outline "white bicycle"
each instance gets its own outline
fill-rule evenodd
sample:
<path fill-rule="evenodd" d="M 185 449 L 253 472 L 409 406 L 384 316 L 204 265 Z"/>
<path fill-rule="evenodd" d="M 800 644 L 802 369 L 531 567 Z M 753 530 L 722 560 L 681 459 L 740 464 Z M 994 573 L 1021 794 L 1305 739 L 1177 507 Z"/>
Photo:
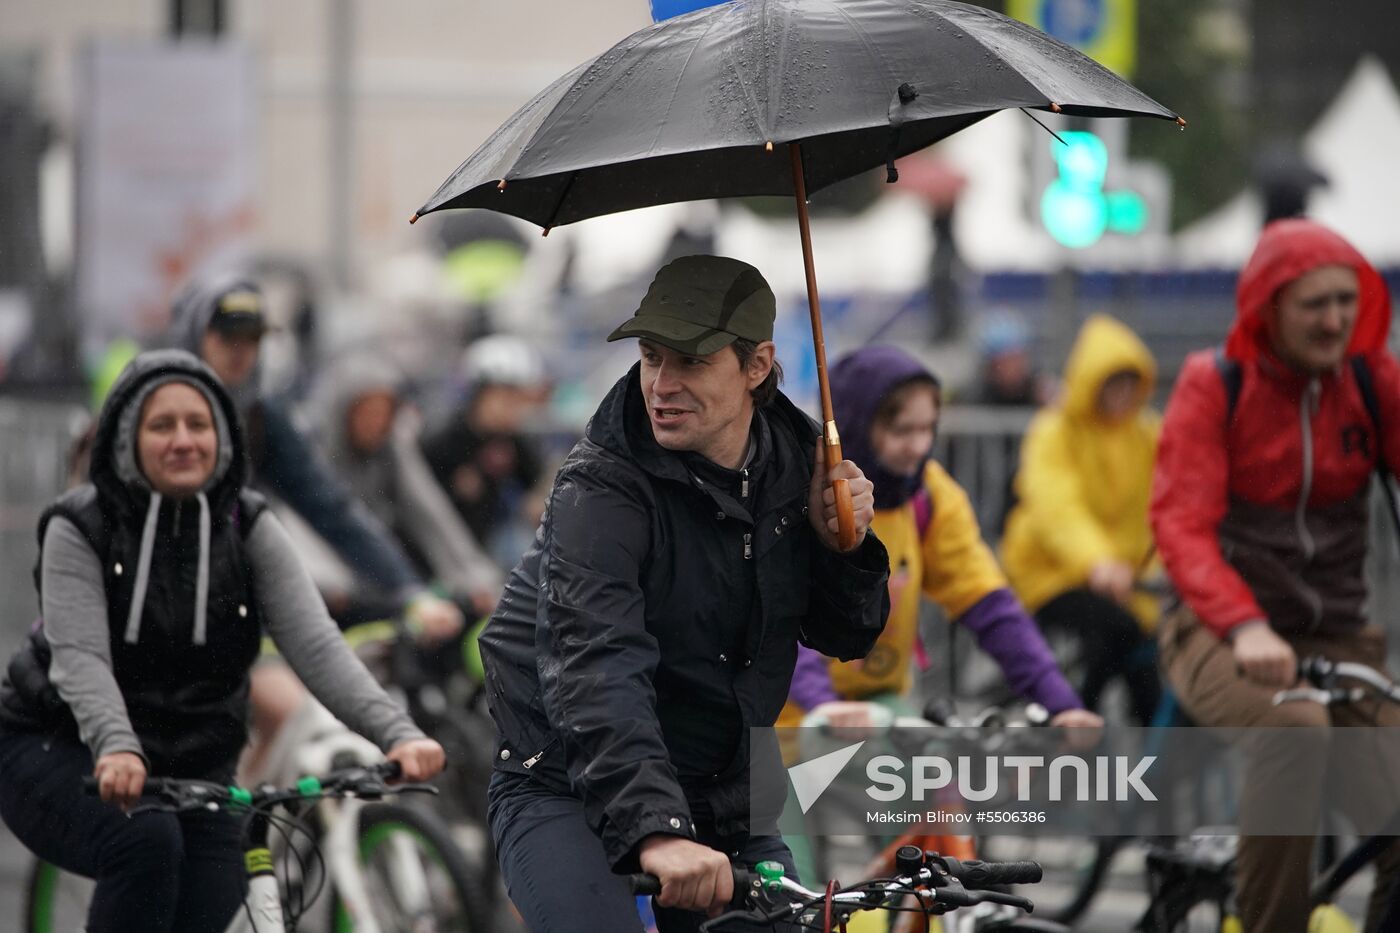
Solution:
<path fill-rule="evenodd" d="M 283 731 L 270 757 L 272 781 L 251 790 L 199 781 L 148 778 L 140 808 L 175 812 L 197 809 L 221 810 L 245 817 L 244 849 L 249 884 L 243 909 L 232 920 L 227 933 L 286 933 L 291 930 L 361 933 L 480 933 L 480 900 L 464 858 L 441 823 L 423 811 L 384 797 L 411 792 L 437 793 L 427 785 L 386 785 L 399 771 L 373 745 L 350 732 L 317 703 L 309 701 Z M 71 933 L 83 930 L 93 882 L 67 873 L 46 862 L 37 860 L 30 874 L 21 929 L 39 933 Z"/>

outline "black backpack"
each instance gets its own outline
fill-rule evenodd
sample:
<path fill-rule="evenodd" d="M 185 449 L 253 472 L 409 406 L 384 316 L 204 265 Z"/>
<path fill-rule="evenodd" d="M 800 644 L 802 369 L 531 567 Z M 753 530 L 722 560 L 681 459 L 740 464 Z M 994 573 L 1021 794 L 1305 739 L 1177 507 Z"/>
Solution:
<path fill-rule="evenodd" d="M 1400 538 L 1400 511 L 1397 507 L 1397 499 L 1383 460 L 1382 423 L 1371 369 L 1362 355 L 1354 355 L 1349 358 L 1350 367 L 1359 389 L 1373 428 L 1376 441 L 1376 456 L 1375 469 L 1376 477 L 1387 501 L 1389 514 Z M 1225 390 L 1227 404 L 1225 421 L 1227 426 L 1231 423 L 1242 387 L 1243 373 L 1239 362 L 1226 356 L 1223 347 L 1216 347 L 1214 360 Z"/>

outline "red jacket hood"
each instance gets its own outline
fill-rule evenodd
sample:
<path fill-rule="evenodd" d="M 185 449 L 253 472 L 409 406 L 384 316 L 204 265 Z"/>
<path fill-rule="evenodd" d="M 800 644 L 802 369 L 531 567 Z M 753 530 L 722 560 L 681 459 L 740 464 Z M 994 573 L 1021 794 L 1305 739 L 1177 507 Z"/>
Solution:
<path fill-rule="evenodd" d="M 1226 355 L 1240 362 L 1254 360 L 1267 345 L 1265 334 L 1266 316 L 1279 289 L 1311 270 L 1326 265 L 1340 265 L 1354 268 L 1358 275 L 1360 289 L 1358 318 L 1348 349 L 1351 355 L 1373 352 L 1385 346 L 1391 317 L 1389 292 L 1385 283 L 1372 265 L 1348 242 L 1334 231 L 1315 222 L 1303 219 L 1284 219 L 1267 226 L 1239 278 L 1236 294 L 1237 315 L 1226 341 Z"/>

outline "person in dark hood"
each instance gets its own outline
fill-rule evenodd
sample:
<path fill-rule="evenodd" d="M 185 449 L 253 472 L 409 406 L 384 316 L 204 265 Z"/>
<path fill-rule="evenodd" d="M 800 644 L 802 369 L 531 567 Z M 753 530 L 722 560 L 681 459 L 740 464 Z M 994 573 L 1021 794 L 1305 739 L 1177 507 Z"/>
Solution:
<path fill-rule="evenodd" d="M 36 574 L 43 619 L 10 663 L 0 694 L 0 816 L 21 841 L 43 859 L 96 881 L 87 930 L 222 931 L 241 903 L 244 878 L 238 819 L 222 813 L 149 814 L 127 819 L 148 774 L 229 782 L 245 740 L 249 673 L 265 631 L 331 712 L 400 761 L 406 780 L 424 780 L 442 768 L 443 753 L 379 687 L 341 638 L 280 524 L 258 495 L 246 490 L 246 456 L 234 403 L 209 368 L 184 351 L 164 350 L 140 354 L 117 380 L 99 416 L 89 482 L 63 495 L 39 520 L 41 552 Z M 101 799 L 83 793 L 81 778 L 96 776 Z"/>
<path fill-rule="evenodd" d="M 504 566 L 511 566 L 524 550 L 542 508 L 536 490 L 544 473 L 541 454 L 532 438 L 524 430 L 527 421 L 547 399 L 548 377 L 544 360 L 532 345 L 515 335 L 497 334 L 478 339 L 464 351 L 454 387 L 460 398 L 446 422 L 423 437 L 423 455 L 461 517 L 478 541 Z"/>
<path fill-rule="evenodd" d="M 1388 482 L 1400 465 L 1400 367 L 1385 346 L 1392 318 L 1390 295 L 1383 279 L 1355 247 L 1330 228 L 1293 218 L 1268 225 L 1237 282 L 1235 320 L 1222 349 L 1197 351 L 1186 358 L 1162 421 L 1149 515 L 1159 553 L 1182 604 L 1164 618 L 1158 637 L 1162 670 L 1186 712 L 1202 727 L 1265 727 L 1400 726 L 1400 711 L 1391 703 L 1275 703 L 1276 692 L 1298 681 L 1298 659 L 1311 655 L 1385 668 L 1385 633 L 1368 618 L 1366 567 L 1371 473 L 1380 471 Z M 1240 914 L 1245 929 L 1284 933 L 1308 929 L 1312 836 L 1242 836 L 1236 868 Z M 1298 775 L 1299 805 L 1316 805 L 1303 790 L 1323 787 L 1327 760 L 1301 741 L 1293 751 L 1251 760 L 1245 785 L 1262 789 L 1275 774 Z M 1400 870 L 1400 846 L 1393 841 L 1379 856 L 1366 930 L 1398 929 L 1400 905 L 1391 900 Z M 1346 795 L 1343 808 L 1384 799 L 1400 778 L 1400 763 L 1380 755 L 1356 777 L 1382 782 Z M 1241 803 L 1241 821 L 1252 818 L 1253 793 Z"/>
<path fill-rule="evenodd" d="M 456 605 L 433 594 L 414 571 L 407 557 L 382 523 L 337 480 L 281 400 L 259 394 L 259 350 L 268 327 L 261 290 L 255 281 L 233 273 L 193 280 L 175 300 L 168 342 L 204 359 L 228 390 L 247 435 L 252 484 L 282 500 L 317 532 L 353 570 L 376 588 L 432 641 L 445 641 L 463 629 L 463 617 Z M 271 659 L 257 667 L 253 679 L 254 735 L 244 767 L 248 776 L 256 776 L 275 735 L 304 700 L 304 692 L 285 666 Z"/>
<path fill-rule="evenodd" d="M 663 932 L 691 930 L 732 894 L 731 857 L 747 864 L 773 858 L 793 866 L 780 837 L 750 833 L 750 767 L 782 768 L 780 761 L 751 761 L 750 727 L 772 726 L 783 704 L 800 641 L 842 659 L 861 657 L 874 645 L 887 617 L 887 554 L 868 528 L 873 502 L 869 481 L 847 460 L 831 473 L 850 482 L 859 540 L 851 552 L 838 551 L 835 513 L 815 423 L 780 393 L 772 334 L 776 298 L 756 268 L 729 258 L 692 255 L 661 268 L 636 312 L 609 339 L 639 338 L 640 360 L 610 391 L 557 475 L 536 540 L 509 577 L 503 599 L 480 639 L 490 707 L 501 734 L 488 805 L 493 836 L 510 895 L 533 931 L 577 930 L 580 905 L 587 904 L 590 926 L 611 931 L 638 928 L 633 898 L 615 870 L 644 870 L 661 878 L 657 923 Z"/>

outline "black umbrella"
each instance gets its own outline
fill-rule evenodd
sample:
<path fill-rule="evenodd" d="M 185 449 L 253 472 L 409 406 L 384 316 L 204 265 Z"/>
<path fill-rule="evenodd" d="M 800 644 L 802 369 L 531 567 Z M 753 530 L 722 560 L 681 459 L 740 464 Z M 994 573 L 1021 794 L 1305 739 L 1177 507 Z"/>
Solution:
<path fill-rule="evenodd" d="M 1149 116 L 1185 122 L 1083 54 L 1015 20 L 976 6 L 944 0 L 735 0 L 648 26 L 560 78 L 514 114 L 444 182 L 413 217 L 446 208 L 489 208 L 551 227 L 615 212 L 676 201 L 755 195 L 796 195 L 804 256 L 829 467 L 842 458 L 831 406 L 806 206 L 807 193 L 875 167 L 905 156 L 1003 109 L 1022 108 L 1085 116 Z M 853 542 L 847 495 L 838 487 L 844 537 Z"/>

